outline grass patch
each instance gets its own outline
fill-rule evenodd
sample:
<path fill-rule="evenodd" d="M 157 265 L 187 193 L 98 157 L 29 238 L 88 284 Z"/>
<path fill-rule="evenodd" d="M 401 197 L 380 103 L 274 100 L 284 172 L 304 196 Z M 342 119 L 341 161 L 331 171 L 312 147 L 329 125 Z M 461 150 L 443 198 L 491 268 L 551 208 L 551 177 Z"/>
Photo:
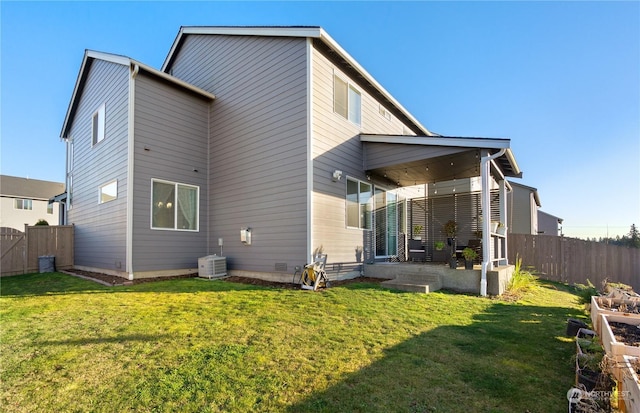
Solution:
<path fill-rule="evenodd" d="M 425 295 L 384 290 L 374 283 L 357 283 L 315 292 L 279 289 L 197 279 L 185 279 L 110 288 L 67 275 L 54 273 L 10 277 L 1 279 L 0 318 L 2 325 L 0 345 L 0 379 L 2 383 L 0 405 L 5 412 L 62 411 L 211 412 L 225 411 L 410 412 L 565 412 L 567 391 L 575 380 L 571 360 L 575 348 L 571 340 L 563 337 L 567 318 L 583 315 L 575 296 L 563 285 L 541 282 L 541 287 L 516 303 L 444 292 Z"/>

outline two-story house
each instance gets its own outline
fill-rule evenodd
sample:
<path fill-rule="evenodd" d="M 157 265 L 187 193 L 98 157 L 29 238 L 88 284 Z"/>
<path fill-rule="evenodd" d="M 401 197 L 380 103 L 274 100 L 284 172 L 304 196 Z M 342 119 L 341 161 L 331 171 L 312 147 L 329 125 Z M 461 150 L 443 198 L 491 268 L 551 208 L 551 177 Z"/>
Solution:
<path fill-rule="evenodd" d="M 67 221 L 76 225 L 76 266 L 135 278 L 179 274 L 194 271 L 199 257 L 223 251 L 231 274 L 290 281 L 294 270 L 308 262 L 314 251 L 321 250 L 329 256 L 329 268 L 343 276 L 360 275 L 363 263 L 400 257 L 410 221 L 407 206 L 412 186 L 482 175 L 484 214 L 490 214 L 489 188 L 491 183 L 504 190 L 504 177 L 521 175 L 507 139 L 446 137 L 434 134 L 421 124 L 320 27 L 181 27 L 160 71 L 125 56 L 86 51 L 60 136 L 67 142 Z M 504 257 L 485 257 L 487 267 L 504 261 Z"/>
<path fill-rule="evenodd" d="M 50 225 L 59 225 L 59 204 L 54 202 L 50 204 L 49 199 L 53 196 L 62 193 L 64 189 L 64 183 L 17 177 L 5 175 L 0 175 L 0 227 L 10 227 L 24 232 L 25 225 L 34 225 L 42 219 Z"/>

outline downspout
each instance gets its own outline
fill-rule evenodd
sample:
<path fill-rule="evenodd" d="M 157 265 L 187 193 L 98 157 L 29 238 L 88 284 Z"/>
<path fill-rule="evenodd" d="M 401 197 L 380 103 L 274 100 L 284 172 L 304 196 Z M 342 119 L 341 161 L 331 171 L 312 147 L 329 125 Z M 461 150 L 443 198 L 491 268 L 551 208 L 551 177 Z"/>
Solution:
<path fill-rule="evenodd" d="M 483 245 L 483 259 L 481 267 L 480 296 L 487 296 L 487 272 L 491 264 L 490 249 L 491 237 L 490 230 L 491 226 L 490 195 L 490 170 L 491 162 L 504 154 L 507 150 L 503 148 L 495 154 L 481 157 L 481 179 L 482 191 L 481 202 L 483 225 L 483 237 L 482 241 Z"/>
<path fill-rule="evenodd" d="M 128 115 L 128 136 L 127 183 L 126 220 L 126 270 L 129 280 L 134 280 L 133 255 L 133 214 L 134 182 L 134 137 L 135 127 L 134 123 L 135 117 L 135 79 L 139 71 L 139 66 L 135 64 L 131 72 L 129 80 Z"/>

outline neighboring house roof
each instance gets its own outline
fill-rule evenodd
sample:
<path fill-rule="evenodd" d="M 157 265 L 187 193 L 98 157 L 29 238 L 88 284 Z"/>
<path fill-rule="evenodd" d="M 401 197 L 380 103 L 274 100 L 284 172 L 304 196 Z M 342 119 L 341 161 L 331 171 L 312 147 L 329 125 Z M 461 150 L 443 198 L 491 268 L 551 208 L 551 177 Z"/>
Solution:
<path fill-rule="evenodd" d="M 51 197 L 64 191 L 64 183 L 9 176 L 5 175 L 0 175 L 0 194 L 2 197 L 47 200 Z"/>
<path fill-rule="evenodd" d="M 413 126 L 414 132 L 419 135 L 438 136 L 430 131 L 425 127 L 387 91 L 352 57 L 319 26 L 295 26 L 281 27 L 247 26 L 243 27 L 233 26 L 182 26 L 162 66 L 162 71 L 169 73 L 174 60 L 188 35 L 213 35 L 246 36 L 293 37 L 311 38 L 318 41 L 316 45 L 323 45 L 325 50 L 336 58 L 341 64 L 357 73 L 359 80 L 365 82 L 371 86 L 372 91 L 380 101 L 396 109 L 396 115 L 402 118 L 407 123 Z"/>
<path fill-rule="evenodd" d="M 85 50 L 84 56 L 65 118 L 61 132 L 61 138 L 66 139 L 79 102 L 79 98 L 83 91 L 92 62 L 97 59 L 127 66 L 135 73 L 142 71 L 148 74 L 168 82 L 193 93 L 195 93 L 207 99 L 215 99 L 214 95 L 208 92 L 172 76 L 125 56 L 95 51 L 89 50 Z"/>
<path fill-rule="evenodd" d="M 531 192 L 533 193 L 535 202 L 538 207 L 541 207 L 541 204 L 537 189 L 537 188 L 532 187 L 528 186 L 518 183 L 516 183 L 512 181 L 508 181 L 510 185 L 518 187 Z"/>

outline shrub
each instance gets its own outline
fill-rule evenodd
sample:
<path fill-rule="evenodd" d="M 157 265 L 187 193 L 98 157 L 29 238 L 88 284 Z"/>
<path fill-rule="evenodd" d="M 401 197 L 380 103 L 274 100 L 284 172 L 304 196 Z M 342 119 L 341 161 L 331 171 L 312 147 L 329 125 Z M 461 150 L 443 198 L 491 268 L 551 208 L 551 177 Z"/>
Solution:
<path fill-rule="evenodd" d="M 574 287 L 579 298 L 579 302 L 582 304 L 590 304 L 592 296 L 598 295 L 598 291 L 588 278 L 586 284 L 582 284 L 578 283 L 574 284 Z"/>
<path fill-rule="evenodd" d="M 49 225 L 47 221 L 44 219 L 39 219 L 35 224 L 35 226 L 47 226 Z"/>
<path fill-rule="evenodd" d="M 505 297 L 515 300 L 519 299 L 526 293 L 535 291 L 540 285 L 537 277 L 529 271 L 522 269 L 522 259 L 517 257 L 516 261 L 515 268 L 506 290 Z"/>

